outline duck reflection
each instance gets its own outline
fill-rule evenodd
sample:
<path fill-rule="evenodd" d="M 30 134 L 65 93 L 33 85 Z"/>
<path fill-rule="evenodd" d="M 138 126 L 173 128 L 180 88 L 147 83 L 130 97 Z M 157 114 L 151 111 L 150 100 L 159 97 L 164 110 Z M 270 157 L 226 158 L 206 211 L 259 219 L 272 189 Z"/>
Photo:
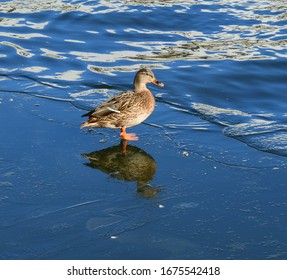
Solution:
<path fill-rule="evenodd" d="M 127 141 L 121 141 L 120 145 L 113 146 L 102 150 L 96 151 L 86 154 L 82 154 L 82 156 L 90 161 L 84 165 L 103 171 L 102 172 L 109 174 L 112 177 L 121 180 L 133 182 L 137 182 L 137 189 L 138 193 L 147 198 L 150 198 L 156 196 L 160 188 L 151 186 L 149 183 L 153 178 L 156 172 L 156 168 L 157 168 L 155 160 L 147 153 L 143 150 L 135 146 L 131 146 L 127 145 Z"/>

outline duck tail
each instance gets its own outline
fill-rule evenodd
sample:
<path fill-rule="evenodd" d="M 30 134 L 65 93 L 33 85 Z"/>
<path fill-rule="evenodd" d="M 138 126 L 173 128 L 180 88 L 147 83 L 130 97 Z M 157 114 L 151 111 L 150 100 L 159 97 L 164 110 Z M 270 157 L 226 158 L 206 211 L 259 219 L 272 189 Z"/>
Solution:
<path fill-rule="evenodd" d="M 98 127 L 97 123 L 93 122 L 85 121 L 87 122 L 83 122 L 80 127 L 80 128 L 91 127 Z"/>
<path fill-rule="evenodd" d="M 87 122 L 83 122 L 80 127 L 81 128 L 83 128 L 88 127 L 88 123 Z"/>

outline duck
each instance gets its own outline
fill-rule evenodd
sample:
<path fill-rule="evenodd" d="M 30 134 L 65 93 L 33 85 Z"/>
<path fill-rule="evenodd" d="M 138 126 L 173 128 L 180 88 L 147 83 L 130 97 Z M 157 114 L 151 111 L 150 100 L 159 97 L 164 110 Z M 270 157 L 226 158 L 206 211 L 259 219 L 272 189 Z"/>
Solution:
<path fill-rule="evenodd" d="M 122 140 L 131 141 L 136 141 L 140 138 L 134 133 L 127 133 L 125 129 L 138 125 L 148 118 L 154 110 L 155 106 L 155 99 L 153 95 L 146 85 L 151 83 L 160 87 L 164 87 L 164 84 L 156 79 L 154 73 L 148 68 L 142 68 L 136 73 L 133 84 L 134 91 L 124 91 L 112 97 L 94 109 L 87 113 L 82 115 L 82 117 L 88 117 L 87 121 L 82 123 L 81 128 L 101 128 L 120 129 L 120 136 Z"/>

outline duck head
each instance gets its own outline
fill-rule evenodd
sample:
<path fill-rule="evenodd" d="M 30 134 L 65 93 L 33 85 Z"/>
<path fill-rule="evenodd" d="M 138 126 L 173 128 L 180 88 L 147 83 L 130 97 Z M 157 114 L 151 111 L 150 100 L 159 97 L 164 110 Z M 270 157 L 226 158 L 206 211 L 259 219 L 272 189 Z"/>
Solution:
<path fill-rule="evenodd" d="M 164 85 L 165 84 L 161 82 L 156 79 L 154 74 L 151 70 L 146 68 L 141 68 L 137 73 L 134 80 L 134 87 L 135 91 L 136 91 L 146 90 L 146 84 L 148 83 L 152 83 L 158 86 L 163 87 Z"/>

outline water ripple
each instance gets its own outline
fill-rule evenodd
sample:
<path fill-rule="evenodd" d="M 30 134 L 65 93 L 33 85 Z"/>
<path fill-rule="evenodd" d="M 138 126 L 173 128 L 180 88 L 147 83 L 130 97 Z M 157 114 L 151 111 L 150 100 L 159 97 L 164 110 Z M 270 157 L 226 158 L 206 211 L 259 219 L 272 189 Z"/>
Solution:
<path fill-rule="evenodd" d="M 115 44 L 121 44 L 132 49 L 111 49 L 108 53 L 98 52 L 92 52 L 85 50 L 72 50 L 58 55 L 60 50 L 44 48 L 39 42 L 40 49 L 44 50 L 44 55 L 48 55 L 56 59 L 63 59 L 70 55 L 80 60 L 98 62 L 114 62 L 122 60 L 136 61 L 135 60 L 166 62 L 181 60 L 213 60 L 232 59 L 239 60 L 262 59 L 274 59 L 278 57 L 286 57 L 286 46 L 287 40 L 284 32 L 286 24 L 286 14 L 278 0 L 272 6 L 260 4 L 249 1 L 231 1 L 217 1 L 216 6 L 208 1 L 144 1 L 145 6 L 162 7 L 160 6 L 171 7 L 176 6 L 182 8 L 173 10 L 174 14 L 188 14 L 192 19 L 187 19 L 185 15 L 176 15 L 171 22 L 186 20 L 190 22 L 189 29 L 186 25 L 180 30 L 174 30 L 174 24 L 167 23 L 166 27 L 156 31 L 147 23 L 149 28 L 143 28 L 138 22 L 134 22 L 134 27 L 119 29 L 108 28 L 104 30 L 87 30 L 82 32 L 94 32 L 95 37 L 86 36 L 86 40 L 82 40 L 84 33 L 80 38 L 70 33 L 68 38 L 63 39 L 68 43 L 76 43 L 89 44 L 100 35 L 105 42 L 109 33 L 115 35 L 126 31 L 133 40 L 119 41 L 115 40 Z M 127 1 L 126 5 L 117 1 L 100 1 L 98 5 L 89 1 L 79 3 L 75 2 L 69 3 L 62 1 L 53 1 L 49 4 L 44 4 L 40 1 L 35 1 L 23 4 L 22 1 L 11 1 L 1 4 L 2 9 L 8 11 L 13 15 L 24 13 L 37 13 L 49 10 L 59 11 L 71 16 L 71 12 L 76 13 L 97 14 L 105 13 L 112 17 L 115 12 L 122 13 L 129 13 L 132 21 L 135 8 L 142 4 L 142 1 Z M 49 29 L 52 23 L 46 20 L 41 22 L 29 21 L 22 18 L 12 18 L 3 16 L 0 25 L 6 28 L 12 27 L 17 29 L 21 28 L 42 30 L 42 33 L 12 32 L 1 32 L 0 37 L 5 37 L 21 39 L 29 39 L 41 37 L 46 38 L 50 37 Z M 197 20 L 205 15 L 210 20 L 204 25 L 198 25 Z M 150 14 L 154 10 L 140 10 L 141 16 L 145 19 L 144 14 Z M 134 39 L 134 34 L 143 35 L 142 41 Z M 66 20 L 67 16 L 59 15 L 59 20 Z M 127 18 L 119 18 L 123 25 Z M 54 25 L 52 30 L 56 30 L 60 26 Z M 109 26 L 109 20 L 102 19 Z M 70 20 L 76 20 L 76 14 Z M 222 17 L 227 20 L 221 21 Z M 213 22 L 214 28 L 210 26 Z"/>
<path fill-rule="evenodd" d="M 286 118 L 283 123 L 279 123 L 274 116 L 262 115 L 261 116 L 249 114 L 236 110 L 219 108 L 203 104 L 193 104 L 192 108 L 200 115 L 200 117 L 207 120 L 225 127 L 223 130 L 224 135 L 234 138 L 243 142 L 249 146 L 258 150 L 282 156 L 287 156 L 287 131 Z"/>
<path fill-rule="evenodd" d="M 2 45 L 10 47 L 16 50 L 17 54 L 21 56 L 29 58 L 33 56 L 33 54 L 24 48 L 20 46 L 10 42 L 6 41 L 1 41 L 3 42 L 0 42 L 1 45 L 2 43 Z M 2 55 L 5 56 L 7 55 Z"/>

